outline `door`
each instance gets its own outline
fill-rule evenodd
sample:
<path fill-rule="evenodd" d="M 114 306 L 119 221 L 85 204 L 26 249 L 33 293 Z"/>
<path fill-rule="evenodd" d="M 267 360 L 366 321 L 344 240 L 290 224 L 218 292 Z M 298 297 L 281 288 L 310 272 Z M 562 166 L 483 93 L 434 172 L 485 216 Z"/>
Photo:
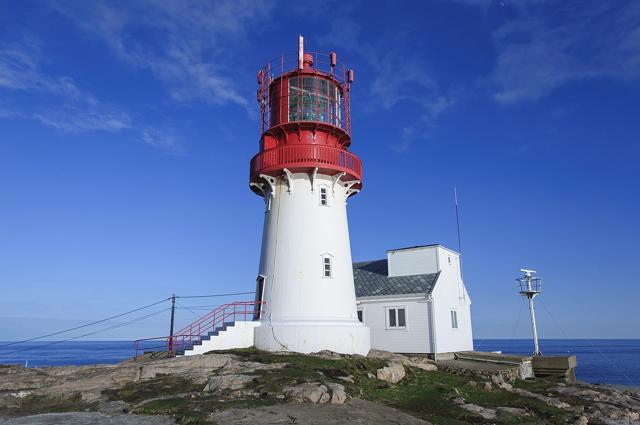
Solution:
<path fill-rule="evenodd" d="M 260 320 L 262 315 L 263 305 L 264 288 L 265 278 L 264 276 L 260 276 L 257 278 L 256 285 L 255 299 L 256 305 L 254 311 L 254 320 Z"/>

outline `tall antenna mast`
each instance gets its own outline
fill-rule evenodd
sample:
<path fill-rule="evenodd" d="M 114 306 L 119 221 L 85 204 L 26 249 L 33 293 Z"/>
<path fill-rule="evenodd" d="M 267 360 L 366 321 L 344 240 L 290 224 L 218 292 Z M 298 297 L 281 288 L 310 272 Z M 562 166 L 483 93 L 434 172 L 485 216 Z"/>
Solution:
<path fill-rule="evenodd" d="M 466 297 L 466 293 L 462 283 L 464 279 L 463 271 L 462 266 L 462 254 L 461 235 L 459 213 L 457 191 L 457 189 L 454 185 L 454 199 L 455 203 L 456 223 L 457 229 L 458 247 L 459 257 L 458 262 L 458 266 L 460 271 L 459 286 L 459 298 L 462 299 Z"/>
<path fill-rule="evenodd" d="M 459 211 L 458 204 L 457 189 L 454 185 L 454 195 L 455 205 L 456 221 L 457 229 L 458 247 L 458 251 L 462 257 L 461 235 L 460 228 Z"/>
<path fill-rule="evenodd" d="M 542 355 L 539 348 L 538 338 L 534 306 L 534 298 L 541 293 L 541 279 L 532 275 L 536 273 L 534 270 L 522 269 L 520 271 L 524 273 L 524 276 L 516 279 L 516 283 L 520 290 L 519 293 L 523 296 L 527 297 L 529 302 L 529 307 L 531 319 L 532 330 L 534 346 L 534 350 L 533 355 Z"/>

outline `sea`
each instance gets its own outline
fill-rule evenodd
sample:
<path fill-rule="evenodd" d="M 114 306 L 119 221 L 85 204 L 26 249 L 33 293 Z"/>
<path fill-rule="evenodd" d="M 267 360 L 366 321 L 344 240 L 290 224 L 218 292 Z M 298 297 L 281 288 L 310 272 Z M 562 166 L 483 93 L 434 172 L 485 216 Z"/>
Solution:
<path fill-rule="evenodd" d="M 640 340 L 588 339 L 540 339 L 540 350 L 547 355 L 576 355 L 578 364 L 576 375 L 579 380 L 591 383 L 610 384 L 636 388 L 640 387 Z M 34 341 L 18 345 L 5 345 L 9 342 L 0 342 L 0 364 L 15 364 L 31 367 L 116 363 L 131 358 L 134 354 L 132 341 L 72 341 L 68 342 Z M 479 351 L 500 351 L 506 354 L 524 354 L 532 352 L 532 340 L 476 339 L 473 347 Z"/>

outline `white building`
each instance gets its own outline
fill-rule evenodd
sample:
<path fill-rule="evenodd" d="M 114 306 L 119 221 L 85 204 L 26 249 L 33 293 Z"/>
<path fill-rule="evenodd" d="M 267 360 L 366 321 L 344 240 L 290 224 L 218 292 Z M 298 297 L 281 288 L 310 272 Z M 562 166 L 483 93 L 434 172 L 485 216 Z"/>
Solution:
<path fill-rule="evenodd" d="M 371 330 L 371 348 L 401 353 L 429 354 L 440 359 L 448 357 L 452 352 L 473 350 L 472 330 L 470 311 L 471 302 L 462 278 L 459 253 L 439 245 L 427 245 L 387 251 L 387 259 L 355 263 L 353 265 L 357 302 L 358 318 Z"/>

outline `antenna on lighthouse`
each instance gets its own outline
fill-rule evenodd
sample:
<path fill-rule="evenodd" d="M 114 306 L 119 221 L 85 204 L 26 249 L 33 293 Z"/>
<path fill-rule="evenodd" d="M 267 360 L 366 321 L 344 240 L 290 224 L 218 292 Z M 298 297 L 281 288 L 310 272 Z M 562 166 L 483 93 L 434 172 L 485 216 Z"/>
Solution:
<path fill-rule="evenodd" d="M 298 41 L 298 68 L 303 70 L 304 66 L 304 39 L 302 35 L 300 33 Z"/>
<path fill-rule="evenodd" d="M 524 276 L 516 279 L 516 284 L 519 289 L 519 293 L 523 296 L 527 297 L 529 305 L 534 346 L 534 350 L 533 355 L 542 355 L 539 348 L 534 306 L 534 298 L 541 293 L 541 280 L 539 277 L 533 276 L 537 271 L 526 269 L 520 269 L 520 271 L 524 273 Z"/>

